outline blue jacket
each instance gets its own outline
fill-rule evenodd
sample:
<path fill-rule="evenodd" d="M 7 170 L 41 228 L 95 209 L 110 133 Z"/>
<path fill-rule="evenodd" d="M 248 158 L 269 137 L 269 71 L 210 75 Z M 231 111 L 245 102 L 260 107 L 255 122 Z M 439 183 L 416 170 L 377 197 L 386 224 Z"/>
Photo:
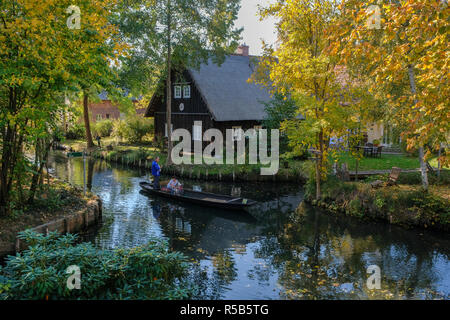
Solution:
<path fill-rule="evenodd" d="M 152 175 L 155 176 L 160 176 L 160 173 L 161 169 L 159 165 L 155 160 L 152 164 Z"/>

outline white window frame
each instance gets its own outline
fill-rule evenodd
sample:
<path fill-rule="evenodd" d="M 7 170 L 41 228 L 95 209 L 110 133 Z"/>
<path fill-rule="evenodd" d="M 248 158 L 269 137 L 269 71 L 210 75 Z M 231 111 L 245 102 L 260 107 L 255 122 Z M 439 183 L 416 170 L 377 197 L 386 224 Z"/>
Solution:
<path fill-rule="evenodd" d="M 165 123 L 165 137 L 168 137 L 168 133 L 167 128 L 167 126 L 168 128 L 167 123 Z M 173 133 L 173 122 L 171 125 L 171 133 Z"/>
<path fill-rule="evenodd" d="M 191 86 L 189 85 L 184 85 L 183 88 L 183 97 L 186 99 L 190 99 L 191 97 Z"/>
<path fill-rule="evenodd" d="M 177 99 L 181 99 L 182 97 L 182 86 L 178 85 L 174 86 L 174 98 Z"/>
<path fill-rule="evenodd" d="M 193 128 L 193 140 L 196 141 L 201 141 L 202 139 L 202 126 L 198 126 L 194 125 Z"/>
<path fill-rule="evenodd" d="M 242 127 L 240 126 L 234 126 L 232 127 L 233 131 L 233 141 L 241 141 L 242 139 Z"/>
<path fill-rule="evenodd" d="M 96 117 L 96 121 L 102 121 L 102 115 L 101 114 L 97 114 Z"/>

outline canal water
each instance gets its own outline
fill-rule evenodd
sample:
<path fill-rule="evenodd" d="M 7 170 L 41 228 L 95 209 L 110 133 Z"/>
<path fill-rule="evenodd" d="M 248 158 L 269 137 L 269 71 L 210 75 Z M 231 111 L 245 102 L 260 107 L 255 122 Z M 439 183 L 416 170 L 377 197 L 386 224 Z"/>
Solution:
<path fill-rule="evenodd" d="M 355 219 L 329 214 L 302 204 L 304 192 L 301 186 L 290 184 L 236 183 L 203 182 L 183 180 L 185 187 L 254 199 L 260 202 L 248 212 L 238 213 L 203 207 L 146 195 L 141 192 L 139 182 L 147 178 L 147 172 L 110 164 L 100 160 L 88 159 L 86 172 L 87 188 L 103 199 L 103 224 L 85 237 L 99 248 L 132 247 L 142 245 L 154 238 L 166 239 L 172 249 L 184 253 L 192 261 L 190 276 L 198 286 L 197 299 L 406 299 L 450 299 L 450 239 L 448 235 L 420 230 L 407 230 L 382 223 L 364 222 Z M 52 156 L 52 171 L 56 176 L 79 186 L 83 186 L 83 160 L 79 158 L 69 159 L 57 153 Z M 379 266 L 381 288 L 373 290 L 367 288 L 369 266 Z"/>

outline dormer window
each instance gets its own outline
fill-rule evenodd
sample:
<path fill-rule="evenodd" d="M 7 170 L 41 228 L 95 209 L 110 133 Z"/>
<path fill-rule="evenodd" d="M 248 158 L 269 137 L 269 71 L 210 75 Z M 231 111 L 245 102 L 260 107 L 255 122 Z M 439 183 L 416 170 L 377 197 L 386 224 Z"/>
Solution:
<path fill-rule="evenodd" d="M 186 100 L 187 99 L 191 98 L 191 89 L 190 85 L 187 85 L 183 86 L 183 96 Z"/>
<path fill-rule="evenodd" d="M 177 99 L 181 99 L 182 97 L 182 87 L 177 85 L 178 86 L 174 86 L 174 98 Z"/>

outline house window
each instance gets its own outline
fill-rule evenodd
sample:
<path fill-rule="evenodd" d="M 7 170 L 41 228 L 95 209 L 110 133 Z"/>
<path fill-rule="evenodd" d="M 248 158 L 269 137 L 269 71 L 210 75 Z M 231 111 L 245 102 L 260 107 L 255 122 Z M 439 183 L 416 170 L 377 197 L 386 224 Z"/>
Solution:
<path fill-rule="evenodd" d="M 196 141 L 201 141 L 202 139 L 202 126 L 200 126 L 194 125 L 193 128 L 193 140 Z"/>
<path fill-rule="evenodd" d="M 110 119 L 110 114 L 106 114 L 106 119 Z"/>
<path fill-rule="evenodd" d="M 182 87 L 180 86 L 175 86 L 174 89 L 175 87 L 174 92 L 174 98 L 177 99 L 181 99 L 182 97 Z"/>
<path fill-rule="evenodd" d="M 165 125 L 165 137 L 168 137 L 167 124 L 166 122 Z M 173 131 L 173 124 L 171 124 L 171 134 Z"/>
<path fill-rule="evenodd" d="M 233 140 L 236 141 L 240 141 L 242 138 L 242 127 L 240 126 L 234 126 L 233 128 L 232 126 L 233 132 Z"/>
<path fill-rule="evenodd" d="M 125 114 L 121 112 L 120 113 L 119 118 L 121 119 L 119 120 L 124 120 L 125 118 Z"/>
<path fill-rule="evenodd" d="M 183 95 L 185 99 L 187 99 L 191 98 L 191 89 L 190 85 L 185 85 L 183 88 Z"/>
<path fill-rule="evenodd" d="M 102 119 L 102 115 L 101 114 L 97 114 L 96 119 L 97 121 L 101 121 Z"/>

